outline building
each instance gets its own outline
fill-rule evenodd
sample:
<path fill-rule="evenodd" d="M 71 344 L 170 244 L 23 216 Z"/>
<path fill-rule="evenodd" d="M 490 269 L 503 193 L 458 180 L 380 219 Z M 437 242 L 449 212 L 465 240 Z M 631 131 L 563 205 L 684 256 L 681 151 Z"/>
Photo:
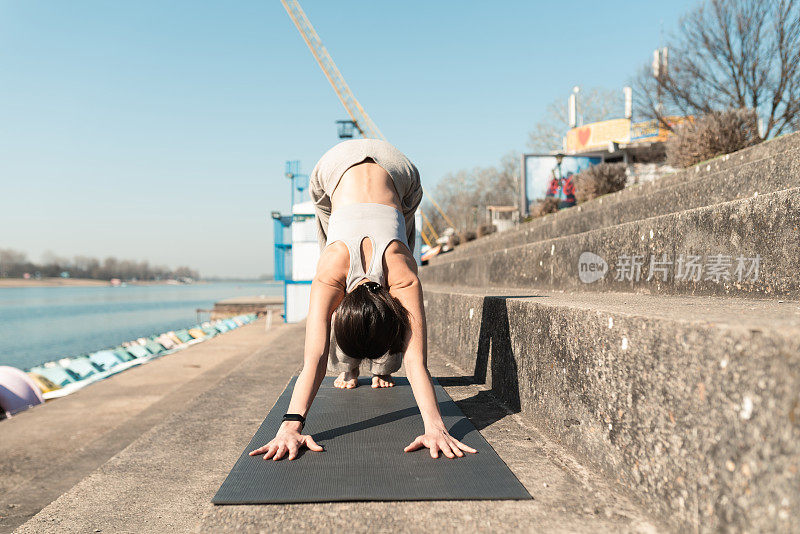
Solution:
<path fill-rule="evenodd" d="M 530 202 L 543 198 L 550 180 L 566 178 L 599 163 L 622 163 L 626 164 L 627 185 L 651 181 L 676 170 L 666 164 L 665 141 L 672 132 L 657 121 L 647 121 L 635 123 L 629 118 L 617 118 L 576 126 L 568 130 L 563 140 L 563 152 L 547 154 L 523 154 L 521 165 L 520 209 L 524 217 L 529 214 Z M 671 127 L 690 119 L 682 117 L 669 117 Z"/>
<path fill-rule="evenodd" d="M 311 284 L 319 257 L 319 247 L 316 235 L 316 226 L 313 203 L 309 200 L 292 205 L 292 214 L 288 216 L 273 212 L 275 258 L 274 279 L 284 281 L 284 320 L 291 323 L 302 321 L 307 315 Z"/>
<path fill-rule="evenodd" d="M 629 184 L 653 180 L 675 170 L 665 164 L 666 155 L 664 143 L 672 132 L 655 120 L 646 121 L 635 123 L 626 118 L 621 118 L 595 122 L 571 128 L 564 137 L 564 155 L 570 155 L 597 158 L 606 163 L 622 162 L 628 166 Z M 686 120 L 684 117 L 670 117 L 670 126 L 675 126 Z"/>

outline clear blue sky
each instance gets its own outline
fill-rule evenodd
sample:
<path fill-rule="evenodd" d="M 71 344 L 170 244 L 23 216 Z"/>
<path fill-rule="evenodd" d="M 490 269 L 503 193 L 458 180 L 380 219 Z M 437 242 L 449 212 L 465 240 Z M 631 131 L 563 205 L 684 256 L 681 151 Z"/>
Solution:
<path fill-rule="evenodd" d="M 288 210 L 290 188 L 283 174 L 285 160 L 299 159 L 307 173 L 325 150 L 337 142 L 334 120 L 346 118 L 339 102 L 278 0 L 202 1 L 0 0 L 0 247 L 20 248 L 36 260 L 46 249 L 61 255 L 115 256 L 171 265 L 188 264 L 206 275 L 253 276 L 272 272 L 272 210 Z M 552 99 L 566 97 L 573 84 L 621 89 L 659 44 L 661 24 L 668 32 L 696 1 L 540 2 L 405 1 L 401 2 L 302 0 L 303 7 L 361 103 L 388 138 L 418 164 L 426 187 L 431 188 L 449 171 L 496 163 L 506 151 L 525 148 L 528 132 Z"/>

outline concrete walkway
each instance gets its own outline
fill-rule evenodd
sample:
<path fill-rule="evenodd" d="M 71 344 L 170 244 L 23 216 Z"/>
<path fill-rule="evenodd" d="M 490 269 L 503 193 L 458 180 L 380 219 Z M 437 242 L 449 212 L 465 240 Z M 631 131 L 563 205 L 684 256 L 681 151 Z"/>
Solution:
<path fill-rule="evenodd" d="M 578 464 L 567 453 L 516 415 L 510 414 L 482 388 L 471 383 L 463 371 L 432 353 L 432 371 L 535 498 L 531 501 L 402 502 L 240 506 L 214 507 L 209 501 L 275 400 L 301 365 L 304 325 L 281 325 L 265 337 L 261 321 L 230 335 L 230 342 L 238 333 L 239 352 L 213 371 L 214 379 L 195 384 L 196 395 L 170 413 L 162 413 L 158 423 L 140 431 L 139 436 L 19 528 L 18 532 L 271 532 L 297 529 L 414 532 L 418 531 L 459 532 L 479 530 L 525 531 L 536 530 L 580 532 L 649 532 L 662 530 L 617 490 Z M 213 348 L 224 350 L 226 336 L 184 352 Z"/>
<path fill-rule="evenodd" d="M 67 397 L 51 401 L 22 413 L 0 423 L 0 533 L 9 532 L 37 513 L 151 428 L 160 424 L 170 415 L 184 409 L 191 400 L 221 380 L 230 369 L 278 336 L 282 325 L 265 333 L 263 320 L 252 326 L 241 328 L 95 383 Z"/>

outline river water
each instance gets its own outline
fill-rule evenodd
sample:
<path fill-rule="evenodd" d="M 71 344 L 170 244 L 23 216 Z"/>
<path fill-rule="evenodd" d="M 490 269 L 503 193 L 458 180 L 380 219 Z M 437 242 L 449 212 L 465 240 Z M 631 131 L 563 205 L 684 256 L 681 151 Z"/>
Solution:
<path fill-rule="evenodd" d="M 282 296 L 282 283 L 205 283 L 189 285 L 134 285 L 123 287 L 46 287 L 0 288 L 0 365 L 9 365 L 24 369 L 67 356 L 73 356 L 115 346 L 125 341 L 195 325 L 198 321 L 196 309 L 210 309 L 216 301 L 237 296 Z"/>

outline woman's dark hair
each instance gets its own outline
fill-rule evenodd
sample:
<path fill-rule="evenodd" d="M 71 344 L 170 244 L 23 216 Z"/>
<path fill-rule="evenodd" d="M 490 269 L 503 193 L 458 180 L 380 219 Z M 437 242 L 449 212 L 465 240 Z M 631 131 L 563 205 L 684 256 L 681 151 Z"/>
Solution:
<path fill-rule="evenodd" d="M 392 296 L 386 288 L 376 282 L 368 281 L 357 286 L 350 292 L 346 294 L 336 311 L 334 322 L 334 331 L 337 344 L 346 355 L 358 359 L 376 359 L 387 353 L 404 352 L 406 335 L 410 327 L 407 311 L 397 299 Z"/>

